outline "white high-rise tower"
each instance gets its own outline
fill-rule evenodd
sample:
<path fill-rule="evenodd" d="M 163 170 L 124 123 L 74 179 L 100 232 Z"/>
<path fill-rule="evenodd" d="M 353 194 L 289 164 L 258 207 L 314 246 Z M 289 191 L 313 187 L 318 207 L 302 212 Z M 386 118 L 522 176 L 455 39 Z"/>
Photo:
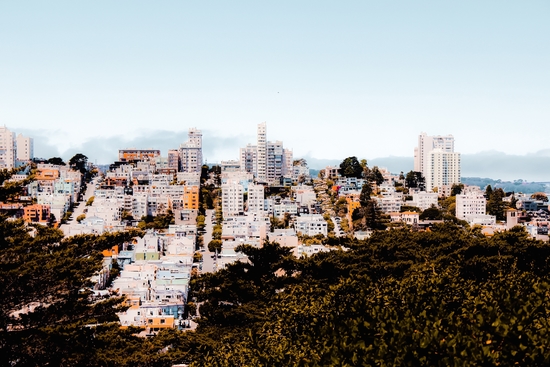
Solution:
<path fill-rule="evenodd" d="M 444 186 L 449 186 L 456 183 L 460 183 L 460 153 L 454 152 L 454 138 L 452 135 L 440 136 L 429 136 L 424 132 L 419 135 L 418 142 L 418 146 L 414 150 L 414 171 L 422 173 L 426 181 L 426 191 L 431 191 L 436 187 L 441 188 Z"/>
<path fill-rule="evenodd" d="M 256 176 L 259 182 L 267 182 L 267 143 L 266 122 L 258 124 L 257 135 L 257 143 L 256 150 L 257 148 L 256 161 Z"/>

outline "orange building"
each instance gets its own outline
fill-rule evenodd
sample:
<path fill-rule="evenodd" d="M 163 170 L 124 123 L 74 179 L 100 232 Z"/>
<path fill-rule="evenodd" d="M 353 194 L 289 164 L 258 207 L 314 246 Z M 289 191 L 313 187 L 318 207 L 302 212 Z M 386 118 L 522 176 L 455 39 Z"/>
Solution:
<path fill-rule="evenodd" d="M 42 168 L 37 171 L 35 178 L 38 181 L 44 181 L 55 180 L 59 178 L 59 170 L 55 169 L 47 168 Z"/>
<path fill-rule="evenodd" d="M 49 222 L 50 218 L 50 205 L 33 204 L 35 205 L 30 205 L 23 208 L 24 213 L 23 218 L 26 222 L 31 223 L 40 223 L 45 224 Z"/>
<path fill-rule="evenodd" d="M 185 186 L 183 197 L 183 209 L 199 209 L 199 187 L 197 186 Z"/>
<path fill-rule="evenodd" d="M 160 150 L 144 149 L 124 149 L 119 151 L 119 161 L 125 162 L 134 161 L 151 161 L 155 158 L 160 156 Z"/>
<path fill-rule="evenodd" d="M 352 214 L 354 210 L 360 207 L 360 202 L 357 200 L 358 198 L 357 194 L 355 198 L 350 196 L 346 197 L 347 207 L 347 212 L 348 210 L 347 217 L 349 223 L 351 228 L 352 218 Z"/>

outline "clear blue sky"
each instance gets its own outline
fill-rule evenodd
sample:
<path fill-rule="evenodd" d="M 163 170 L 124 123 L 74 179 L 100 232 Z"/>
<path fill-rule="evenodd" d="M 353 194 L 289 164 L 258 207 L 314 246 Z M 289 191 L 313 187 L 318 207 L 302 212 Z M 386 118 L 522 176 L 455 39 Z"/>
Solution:
<path fill-rule="evenodd" d="M 455 135 L 456 149 L 465 155 L 494 150 L 518 155 L 550 153 L 550 1 L 257 1 L 131 1 L 0 1 L 0 123 L 15 131 L 32 132 L 62 153 L 101 140 L 143 144 L 158 131 L 180 134 L 192 126 L 204 130 L 204 139 L 218 142 L 209 149 L 209 161 L 236 158 L 238 145 L 253 141 L 257 123 L 267 120 L 269 140 L 281 140 L 299 156 L 340 159 L 352 155 L 360 157 L 412 156 L 418 133 Z M 83 152 L 94 159 L 94 152 Z"/>

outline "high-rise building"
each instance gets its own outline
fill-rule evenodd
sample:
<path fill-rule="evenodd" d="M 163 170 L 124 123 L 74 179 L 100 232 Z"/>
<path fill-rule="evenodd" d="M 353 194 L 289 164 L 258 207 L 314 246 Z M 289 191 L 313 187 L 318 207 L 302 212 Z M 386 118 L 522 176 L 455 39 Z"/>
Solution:
<path fill-rule="evenodd" d="M 257 133 L 257 145 L 248 144 L 245 148 L 240 148 L 239 156 L 240 164 L 240 169 L 246 172 L 254 174 L 258 182 L 267 183 L 271 183 L 278 182 L 281 177 L 291 177 L 293 170 L 293 155 L 292 150 L 284 149 L 282 141 L 267 141 L 266 122 L 258 124 Z"/>
<path fill-rule="evenodd" d="M 437 187 L 439 188 L 450 185 L 460 183 L 460 153 L 454 152 L 454 138 L 452 135 L 440 136 L 429 136 L 424 132 L 419 135 L 418 142 L 418 146 L 414 150 L 414 171 L 421 172 L 426 181 L 426 190 L 430 191 Z"/>
<path fill-rule="evenodd" d="M 460 170 L 460 153 L 444 151 L 438 148 L 431 151 L 428 156 L 428 160 L 425 169 L 423 173 L 426 181 L 426 190 L 430 191 L 437 187 L 441 188 L 445 186 L 449 186 L 460 183 L 460 179 L 461 175 Z"/>
<path fill-rule="evenodd" d="M 16 140 L 16 161 L 26 162 L 32 160 L 34 157 L 34 153 L 33 138 L 23 136 L 22 134 L 18 134 Z"/>
<path fill-rule="evenodd" d="M 190 128 L 188 135 L 188 141 L 180 145 L 179 151 L 180 161 L 180 172 L 200 172 L 202 165 L 202 132 L 199 130 L 194 128 Z"/>
<path fill-rule="evenodd" d="M 425 173 L 426 165 L 429 159 L 429 155 L 432 150 L 436 149 L 440 149 L 445 152 L 454 152 L 454 138 L 452 135 L 442 136 L 429 136 L 423 132 L 419 135 L 418 142 L 418 147 L 414 151 L 414 171 Z"/>
<path fill-rule="evenodd" d="M 16 138 L 15 133 L 12 132 L 4 126 L 5 127 L 0 127 L 0 170 L 5 168 L 10 169 L 15 167 L 16 159 Z"/>
<path fill-rule="evenodd" d="M 256 167 L 255 177 L 261 182 L 266 182 L 268 177 L 267 176 L 267 145 L 266 126 L 266 122 L 258 124 L 257 133 L 257 140 Z"/>

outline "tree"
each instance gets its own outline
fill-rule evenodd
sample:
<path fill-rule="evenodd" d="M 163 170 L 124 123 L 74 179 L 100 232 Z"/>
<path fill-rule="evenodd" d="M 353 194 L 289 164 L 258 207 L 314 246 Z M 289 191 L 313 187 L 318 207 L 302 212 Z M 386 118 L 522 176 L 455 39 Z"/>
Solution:
<path fill-rule="evenodd" d="M 441 220 L 443 217 L 442 212 L 436 207 L 432 205 L 431 207 L 426 209 L 420 214 L 419 219 L 424 220 Z"/>
<path fill-rule="evenodd" d="M 65 166 L 66 165 L 62 158 L 58 157 L 52 157 L 47 160 L 46 163 L 56 165 L 61 165 Z"/>
<path fill-rule="evenodd" d="M 362 189 L 359 198 L 360 204 L 362 207 L 366 207 L 371 199 L 372 189 L 369 183 L 365 182 L 362 187 Z"/>
<path fill-rule="evenodd" d="M 0 289 L 0 353 L 5 365 L 78 365 L 87 363 L 85 358 L 95 351 L 93 347 L 94 335 L 100 336 L 99 325 L 119 320 L 116 313 L 124 309 L 121 297 L 103 298 L 93 298 L 91 288 L 93 284 L 90 279 L 102 266 L 103 257 L 100 251 L 131 240 L 139 232 L 111 233 L 100 236 L 85 235 L 63 238 L 63 233 L 59 230 L 36 225 L 33 237 L 22 220 L 9 221 L 0 216 L 0 278 L 2 282 Z M 90 327 L 86 325 L 98 325 Z"/>
<path fill-rule="evenodd" d="M 507 205 L 503 200 L 505 194 L 501 187 L 493 190 L 487 202 L 487 213 L 496 216 L 496 220 L 505 220 L 506 217 L 505 212 Z"/>
<path fill-rule="evenodd" d="M 4 169 L 0 170 L 0 202 L 4 202 L 16 199 L 21 195 L 23 188 L 34 180 L 34 174 L 29 174 L 25 179 L 21 180 L 12 180 L 13 176 L 20 173 L 25 170 L 27 166 L 20 167 L 11 169 Z"/>
<path fill-rule="evenodd" d="M 545 202 L 548 202 L 548 198 L 546 193 L 542 192 L 535 192 L 537 193 L 533 193 L 530 197 L 531 199 L 538 200 Z"/>
<path fill-rule="evenodd" d="M 81 153 L 76 153 L 69 161 L 69 165 L 70 167 L 79 171 L 84 175 L 87 171 L 87 167 L 88 157 Z"/>
<path fill-rule="evenodd" d="M 464 184 L 460 183 L 458 184 L 453 184 L 451 188 L 451 196 L 455 196 L 461 194 L 461 193 L 464 188 Z"/>
<path fill-rule="evenodd" d="M 367 178 L 370 182 L 374 182 L 378 186 L 384 182 L 384 178 L 377 166 L 374 166 L 370 171 L 367 177 Z"/>
<path fill-rule="evenodd" d="M 339 172 L 341 176 L 346 177 L 352 177 L 361 178 L 362 176 L 363 168 L 355 156 L 353 156 L 344 159 L 340 165 Z"/>
<path fill-rule="evenodd" d="M 409 172 L 408 172 L 405 178 L 405 183 L 408 188 L 417 188 L 421 191 L 425 191 L 425 179 L 421 172 L 411 171 Z"/>
<path fill-rule="evenodd" d="M 222 241 L 219 239 L 212 239 L 208 244 L 208 250 L 211 252 L 215 252 L 217 249 L 218 253 L 221 252 L 222 246 Z"/>

